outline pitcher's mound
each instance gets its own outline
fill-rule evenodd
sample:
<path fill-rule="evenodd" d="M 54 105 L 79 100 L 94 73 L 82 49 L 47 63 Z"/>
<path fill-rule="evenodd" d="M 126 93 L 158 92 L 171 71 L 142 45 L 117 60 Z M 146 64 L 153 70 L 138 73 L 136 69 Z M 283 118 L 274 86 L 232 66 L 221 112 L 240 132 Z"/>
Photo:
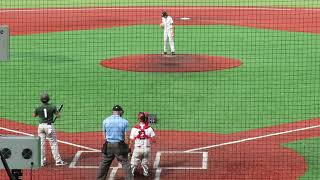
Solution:
<path fill-rule="evenodd" d="M 144 55 L 136 55 L 123 57 L 119 57 L 106 60 L 102 61 L 101 65 L 107 68 L 129 71 L 140 72 L 198 72 L 209 71 L 222 70 L 240 66 L 242 61 L 236 59 L 228 58 L 220 56 L 196 55 L 187 54 L 175 55 L 148 54 Z"/>

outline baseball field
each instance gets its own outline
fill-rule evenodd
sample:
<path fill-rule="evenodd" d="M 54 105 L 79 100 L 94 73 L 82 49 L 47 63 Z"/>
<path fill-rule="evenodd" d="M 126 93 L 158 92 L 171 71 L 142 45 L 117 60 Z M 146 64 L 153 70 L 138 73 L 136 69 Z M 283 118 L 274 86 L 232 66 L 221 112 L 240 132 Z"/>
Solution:
<path fill-rule="evenodd" d="M 112 107 L 119 103 L 125 110 L 124 116 L 132 126 L 137 123 L 136 113 L 143 111 L 157 115 L 158 122 L 152 125 L 156 132 L 158 140 L 152 148 L 151 174 L 147 179 L 248 179 L 252 180 L 269 179 L 319 179 L 320 127 L 320 2 L 316 0 L 301 1 L 279 0 L 222 0 L 216 1 L 202 0 L 198 1 L 192 0 L 167 1 L 163 0 L 134 1 L 124 0 L 57 0 L 43 1 L 20 0 L 18 1 L 0 1 L 0 25 L 8 25 L 10 29 L 10 60 L 0 61 L 0 134 L 37 135 L 38 120 L 31 116 L 35 107 L 39 104 L 40 92 L 47 91 L 55 104 L 64 104 L 61 118 L 55 123 L 61 155 L 69 166 L 56 167 L 48 146 L 49 165 L 32 172 L 28 170 L 23 171 L 26 180 L 31 174 L 34 179 L 95 179 L 100 156 L 100 150 L 104 140 L 101 129 L 103 119 L 110 115 Z M 159 26 L 163 9 L 174 18 L 176 56 L 163 56 L 163 31 Z M 122 167 L 115 161 L 109 173 L 108 179 L 123 179 Z M 5 170 L 0 170 L 1 177 L 5 177 Z M 146 179 L 138 175 L 136 179 Z"/>

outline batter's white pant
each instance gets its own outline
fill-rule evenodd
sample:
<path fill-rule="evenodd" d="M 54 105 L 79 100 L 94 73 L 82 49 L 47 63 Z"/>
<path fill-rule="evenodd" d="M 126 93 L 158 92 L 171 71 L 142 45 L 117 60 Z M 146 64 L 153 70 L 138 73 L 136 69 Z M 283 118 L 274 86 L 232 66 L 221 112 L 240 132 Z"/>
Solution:
<path fill-rule="evenodd" d="M 46 162 L 46 145 L 45 147 L 46 138 L 48 138 L 50 144 L 53 157 L 56 162 L 57 162 L 61 161 L 61 157 L 59 153 L 58 146 L 57 142 L 55 129 L 53 125 L 54 124 L 48 125 L 47 123 L 43 123 L 38 125 L 38 134 L 41 140 L 41 162 L 42 164 Z"/>
<path fill-rule="evenodd" d="M 167 52 L 168 45 L 170 45 L 171 52 L 175 52 L 174 42 L 174 38 L 172 34 L 172 31 L 168 30 L 166 31 L 164 31 L 164 52 Z"/>
<path fill-rule="evenodd" d="M 132 157 L 131 160 L 131 169 L 136 169 L 136 168 L 141 162 L 141 165 L 144 171 L 147 172 L 148 172 L 149 168 L 149 159 L 151 156 L 151 148 L 149 147 L 135 147 L 133 151 Z"/>

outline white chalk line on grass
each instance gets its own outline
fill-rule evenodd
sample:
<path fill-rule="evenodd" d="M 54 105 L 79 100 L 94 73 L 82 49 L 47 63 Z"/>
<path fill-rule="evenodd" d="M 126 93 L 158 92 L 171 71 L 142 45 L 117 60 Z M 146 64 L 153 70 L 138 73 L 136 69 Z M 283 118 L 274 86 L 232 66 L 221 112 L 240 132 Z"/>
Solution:
<path fill-rule="evenodd" d="M 264 138 L 275 136 L 286 134 L 292 133 L 295 132 L 307 130 L 311 129 L 318 128 L 320 127 L 320 125 L 317 125 L 313 126 L 307 127 L 295 129 L 281 132 L 273 133 L 260 136 L 252 137 L 238 140 L 234 141 L 227 142 L 213 145 L 198 148 L 190 149 L 183 152 L 192 152 L 207 149 L 218 147 L 229 145 L 236 144 L 248 141 L 251 141 Z"/>
<path fill-rule="evenodd" d="M 37 12 L 42 11 L 40 12 L 47 11 L 85 11 L 106 10 L 148 10 L 153 9 L 158 10 L 156 9 L 161 9 L 161 7 L 153 6 L 155 7 L 136 7 L 132 6 L 134 7 L 102 7 L 84 8 L 78 7 L 80 8 L 43 8 L 15 9 L 0 9 L 0 13 L 13 12 Z M 169 7 L 170 10 L 179 10 L 183 9 L 190 10 L 205 10 L 207 9 L 212 10 L 216 9 L 237 10 L 260 10 L 281 11 L 294 11 L 298 10 L 309 11 L 319 11 L 320 9 L 320 8 L 275 8 L 269 7 L 271 8 L 265 7 L 226 7 L 228 6 L 222 7 L 217 7 L 211 6 L 213 7 L 201 6 L 193 6 L 188 7 Z"/>

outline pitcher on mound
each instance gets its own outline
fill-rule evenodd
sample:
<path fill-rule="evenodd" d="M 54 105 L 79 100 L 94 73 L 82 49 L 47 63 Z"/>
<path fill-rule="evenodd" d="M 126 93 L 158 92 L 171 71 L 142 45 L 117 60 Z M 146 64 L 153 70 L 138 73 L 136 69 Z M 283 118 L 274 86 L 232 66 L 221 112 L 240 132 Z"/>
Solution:
<path fill-rule="evenodd" d="M 162 23 L 160 25 L 161 28 L 163 28 L 164 34 L 164 50 L 163 54 L 166 55 L 168 52 L 168 46 L 170 46 L 171 54 L 174 55 L 175 55 L 174 38 L 174 29 L 173 20 L 171 16 L 170 17 L 166 11 L 163 11 L 162 14 Z"/>

